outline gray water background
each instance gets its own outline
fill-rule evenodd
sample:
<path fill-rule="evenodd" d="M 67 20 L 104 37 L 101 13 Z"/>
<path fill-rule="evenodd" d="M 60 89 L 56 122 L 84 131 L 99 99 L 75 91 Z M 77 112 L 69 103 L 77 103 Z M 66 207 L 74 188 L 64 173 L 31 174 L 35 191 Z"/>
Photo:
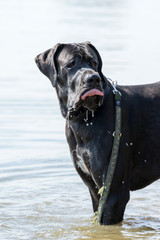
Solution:
<path fill-rule="evenodd" d="M 0 191 L 0 239 L 7 240 L 55 239 L 59 240 L 66 239 L 97 239 L 101 240 L 106 239 L 116 240 L 125 239 L 160 239 L 160 202 L 159 181 L 142 190 L 131 193 L 131 198 L 126 210 L 123 223 L 115 226 L 93 226 L 93 215 L 90 197 L 87 189 L 75 171 L 70 156 L 64 133 L 64 121 L 60 112 L 56 95 L 48 79 L 39 72 L 33 60 L 36 55 L 59 42 L 82 42 L 88 40 L 94 44 L 101 54 L 103 61 L 103 73 L 110 78 L 118 80 L 118 84 L 136 84 L 160 81 L 160 2 L 156 0 L 100 0 L 66 0 L 0 0 L 0 7 L 0 64 L 1 68 L 0 73 Z"/>

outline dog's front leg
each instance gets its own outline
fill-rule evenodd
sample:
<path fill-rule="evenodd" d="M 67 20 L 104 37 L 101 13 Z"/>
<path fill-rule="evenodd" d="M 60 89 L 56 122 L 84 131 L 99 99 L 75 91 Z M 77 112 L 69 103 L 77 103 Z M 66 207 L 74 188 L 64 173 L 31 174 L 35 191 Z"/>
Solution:
<path fill-rule="evenodd" d="M 90 175 L 88 175 L 82 171 L 78 164 L 77 165 L 78 160 L 76 152 L 76 150 L 73 150 L 72 152 L 72 156 L 74 164 L 75 167 L 78 173 L 85 184 L 88 188 L 90 193 L 92 202 L 93 210 L 95 213 L 98 209 L 99 199 L 100 197 L 98 193 L 98 188 L 97 186 Z"/>
<path fill-rule="evenodd" d="M 126 205 L 129 200 L 130 195 L 129 188 L 129 183 L 124 181 L 122 181 L 121 183 L 121 187 L 120 184 L 117 188 L 111 187 L 111 190 L 108 198 L 106 204 L 104 212 L 102 217 L 102 221 L 101 224 L 106 225 L 116 224 L 122 221 Z"/>
<path fill-rule="evenodd" d="M 69 129 L 67 125 L 66 127 L 66 136 L 69 146 L 73 161 L 74 165 L 76 169 L 76 170 L 82 179 L 85 184 L 88 188 L 91 196 L 93 208 L 93 211 L 96 212 L 98 208 L 99 200 L 98 188 L 97 186 L 90 175 L 88 175 L 82 171 L 78 164 L 78 160 L 76 150 L 77 143 L 73 133 L 70 127 Z"/>

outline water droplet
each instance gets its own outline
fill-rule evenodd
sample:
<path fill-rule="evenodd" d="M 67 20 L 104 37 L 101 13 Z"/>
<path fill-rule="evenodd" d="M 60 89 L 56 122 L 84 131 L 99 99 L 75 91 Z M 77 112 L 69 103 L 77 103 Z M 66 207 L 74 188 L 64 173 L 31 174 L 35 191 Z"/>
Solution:
<path fill-rule="evenodd" d="M 70 125 L 69 127 L 69 122 L 70 112 L 68 110 L 67 117 L 67 126 L 69 129 Z"/>
<path fill-rule="evenodd" d="M 129 146 L 127 142 L 126 143 L 127 148 Z"/>
<path fill-rule="evenodd" d="M 86 126 L 89 126 L 89 123 L 86 123 Z"/>
<path fill-rule="evenodd" d="M 100 108 L 101 104 L 101 101 L 99 101 L 98 105 Z"/>
<path fill-rule="evenodd" d="M 86 121 L 88 121 L 88 109 L 86 112 Z"/>
<path fill-rule="evenodd" d="M 69 121 L 69 117 L 67 123 L 68 129 L 70 126 Z"/>
<path fill-rule="evenodd" d="M 134 144 L 131 142 L 130 145 L 131 146 Z"/>
<path fill-rule="evenodd" d="M 84 120 L 86 123 L 88 120 L 88 109 L 86 112 L 86 118 Z"/>
<path fill-rule="evenodd" d="M 92 117 L 94 117 L 94 111 L 92 111 Z"/>

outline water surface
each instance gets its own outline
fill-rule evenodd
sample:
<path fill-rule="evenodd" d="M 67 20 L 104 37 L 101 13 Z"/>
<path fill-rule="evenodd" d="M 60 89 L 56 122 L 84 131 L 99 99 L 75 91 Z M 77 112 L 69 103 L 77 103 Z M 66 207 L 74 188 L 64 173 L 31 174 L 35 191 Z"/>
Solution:
<path fill-rule="evenodd" d="M 109 0 L 99 1 L 57 0 L 11 0 L 0 1 L 1 48 L 0 97 L 0 187 L 1 191 L 0 204 L 0 238 L 5 240 L 30 239 L 54 239 L 58 240 L 67 239 L 115 240 L 126 239 L 160 239 L 160 226 L 159 181 L 142 190 L 131 193 L 131 199 L 126 210 L 123 223 L 113 226 L 93 226 L 93 215 L 90 197 L 87 189 L 75 171 L 70 156 L 64 133 L 64 120 L 61 116 L 55 92 L 48 79 L 40 73 L 35 64 L 33 58 L 39 53 L 51 47 L 58 42 L 79 42 L 89 40 L 97 47 L 103 57 L 103 73 L 111 78 L 117 79 L 120 84 L 133 84 L 154 82 L 160 80 L 160 40 L 159 27 L 160 17 L 159 13 L 160 5 L 158 0 L 153 1 L 149 0 L 145 1 Z"/>

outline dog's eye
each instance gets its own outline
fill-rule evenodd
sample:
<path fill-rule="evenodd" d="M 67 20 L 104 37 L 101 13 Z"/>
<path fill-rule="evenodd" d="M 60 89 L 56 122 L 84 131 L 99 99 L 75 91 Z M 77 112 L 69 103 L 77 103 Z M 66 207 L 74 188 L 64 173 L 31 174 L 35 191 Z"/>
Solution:
<path fill-rule="evenodd" d="M 72 68 L 75 66 L 75 60 L 73 60 L 67 64 L 67 68 L 71 69 Z"/>
<path fill-rule="evenodd" d="M 97 65 L 99 64 L 95 61 L 92 61 L 92 65 L 95 67 L 99 66 Z"/>

